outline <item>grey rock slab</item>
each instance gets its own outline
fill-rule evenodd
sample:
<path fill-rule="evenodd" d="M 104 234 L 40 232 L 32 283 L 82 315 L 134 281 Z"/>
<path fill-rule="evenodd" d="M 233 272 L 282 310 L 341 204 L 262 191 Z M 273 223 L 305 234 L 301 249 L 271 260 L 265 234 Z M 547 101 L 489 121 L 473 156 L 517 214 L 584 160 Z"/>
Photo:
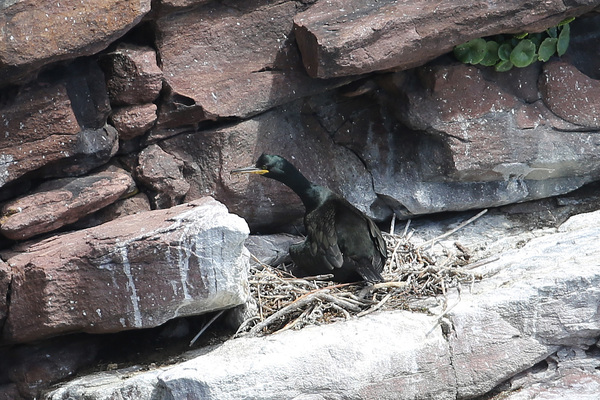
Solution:
<path fill-rule="evenodd" d="M 527 400 L 531 399 L 548 400 L 597 400 L 600 392 L 600 372 L 597 367 L 600 363 L 600 358 L 597 353 L 584 352 L 581 348 L 561 348 L 557 353 L 530 369 L 512 378 L 509 383 L 501 385 L 507 388 L 497 396 L 489 400 Z"/>
<path fill-rule="evenodd" d="M 93 385 L 88 377 L 76 380 L 48 395 L 47 399 L 56 399 L 85 397 L 89 399 L 107 399 L 122 393 L 137 393 L 140 399 L 151 399 L 153 394 L 160 393 L 160 398 L 169 399 L 194 398 L 203 399 L 300 399 L 311 393 L 325 399 L 394 399 L 455 398 L 455 384 L 446 341 L 439 328 L 427 334 L 435 324 L 433 317 L 401 311 L 368 316 L 360 319 L 319 327 L 312 327 L 299 331 L 290 331 L 264 338 L 241 338 L 227 342 L 220 346 L 202 350 L 199 356 L 176 366 L 136 375 L 128 379 L 121 380 L 122 372 L 103 373 Z"/>
<path fill-rule="evenodd" d="M 600 334 L 600 260 L 600 211 L 573 216 L 552 234 L 534 238 L 521 248 L 502 254 L 499 260 L 479 268 L 474 271 L 490 277 L 473 286 L 470 293 L 449 295 L 448 304 L 454 307 L 448 314 L 454 330 L 450 337 L 450 344 L 460 397 L 470 397 L 483 394 L 517 373 L 543 360 L 562 346 L 574 346 L 587 348 L 594 344 Z"/>

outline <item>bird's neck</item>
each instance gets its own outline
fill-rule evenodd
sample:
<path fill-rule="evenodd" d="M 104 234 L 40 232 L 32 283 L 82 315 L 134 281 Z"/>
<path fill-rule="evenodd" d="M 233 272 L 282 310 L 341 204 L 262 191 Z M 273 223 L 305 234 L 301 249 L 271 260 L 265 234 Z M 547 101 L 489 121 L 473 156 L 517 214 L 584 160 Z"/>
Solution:
<path fill-rule="evenodd" d="M 330 191 L 327 188 L 313 184 L 298 171 L 296 170 L 292 179 L 285 182 L 284 183 L 294 191 L 301 199 L 306 209 L 307 213 L 313 210 L 322 204 Z"/>

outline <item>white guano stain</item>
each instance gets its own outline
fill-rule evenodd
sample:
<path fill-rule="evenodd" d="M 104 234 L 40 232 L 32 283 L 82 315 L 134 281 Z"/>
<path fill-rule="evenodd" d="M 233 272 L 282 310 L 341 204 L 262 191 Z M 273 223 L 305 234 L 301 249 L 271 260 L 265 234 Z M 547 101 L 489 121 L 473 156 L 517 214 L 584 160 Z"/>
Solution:
<path fill-rule="evenodd" d="M 134 314 L 134 327 L 142 327 L 142 318 L 139 305 L 139 299 L 137 295 L 137 291 L 132 273 L 131 272 L 131 266 L 128 258 L 128 254 L 126 246 L 119 246 L 118 249 L 121 256 L 122 262 L 123 272 L 128 279 L 128 283 L 127 285 L 131 293 L 130 297 L 133 308 Z"/>
<path fill-rule="evenodd" d="M 14 163 L 14 159 L 12 155 L 0 155 L 0 186 L 1 186 L 5 185 L 8 181 L 10 177 L 9 170 L 8 172 L 8 167 Z"/>

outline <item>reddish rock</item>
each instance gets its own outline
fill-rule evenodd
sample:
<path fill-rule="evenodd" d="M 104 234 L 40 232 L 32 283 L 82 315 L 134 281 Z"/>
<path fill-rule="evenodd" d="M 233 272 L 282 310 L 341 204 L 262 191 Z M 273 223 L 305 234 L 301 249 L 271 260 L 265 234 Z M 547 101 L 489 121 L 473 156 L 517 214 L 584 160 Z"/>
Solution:
<path fill-rule="evenodd" d="M 63 82 L 47 87 L 43 87 L 32 85 L 21 90 L 11 104 L 0 109 L 0 129 L 2 140 L 0 144 L 2 149 L 21 145 L 25 143 L 46 139 L 50 134 L 75 135 L 81 130 L 71 105 L 70 99 L 67 93 L 67 87 Z"/>
<path fill-rule="evenodd" d="M 52 135 L 45 139 L 32 142 L 26 142 L 21 145 L 5 149 L 0 156 L 0 186 L 16 180 L 26 174 L 42 177 L 54 177 L 80 175 L 109 161 L 116 152 L 118 147 L 117 133 L 112 127 L 108 126 L 97 130 L 88 130 L 80 131 L 74 135 Z"/>
<path fill-rule="evenodd" d="M 125 0 L 91 0 L 84 4 L 77 0 L 65 0 L 58 2 L 46 2 L 40 3 L 34 0 L 17 0 L 4 4 L 0 16 L 0 24 L 3 28 L 0 34 L 0 84 L 12 81 L 41 66 L 55 61 L 75 58 L 81 56 L 93 54 L 103 49 L 138 23 L 150 9 L 150 0 L 129 1 Z"/>
<path fill-rule="evenodd" d="M 552 112 L 567 121 L 588 128 L 600 129 L 600 80 L 593 79 L 583 74 L 574 66 L 566 62 L 554 61 L 544 65 L 544 71 L 540 79 L 540 89 L 545 103 Z"/>
<path fill-rule="evenodd" d="M 276 2 L 259 1 L 231 6 L 216 2 L 184 12 L 169 15 L 157 20 L 158 32 L 157 46 L 159 50 L 166 83 L 171 93 L 159 114 L 159 127 L 170 127 L 196 123 L 201 120 L 222 117 L 247 117 L 292 100 L 327 89 L 337 82 L 325 82 L 310 79 L 303 70 L 291 30 L 292 20 L 297 11 L 298 4 L 294 1 Z"/>
<path fill-rule="evenodd" d="M 583 14 L 598 6 L 597 2 L 582 0 L 570 2 L 568 7 L 561 1 L 536 0 L 525 4 L 521 1 L 513 0 L 490 4 L 486 1 L 472 1 L 468 0 L 437 2 L 384 0 L 372 2 L 357 0 L 318 1 L 307 10 L 294 17 L 294 30 L 306 70 L 312 77 L 327 78 L 361 74 L 394 68 L 407 69 L 420 65 L 452 50 L 454 46 L 475 38 L 503 33 L 538 32 L 555 25 L 566 17 Z"/>
<path fill-rule="evenodd" d="M 107 76 L 106 81 L 111 103 L 119 105 L 151 103 L 157 98 L 162 87 L 162 70 L 157 66 L 156 53 L 151 47 L 144 47 L 127 44 L 122 44 L 114 51 L 103 56 L 101 62 Z"/>
<path fill-rule="evenodd" d="M 80 128 L 74 113 L 64 84 L 57 84 L 48 88 L 32 87 L 26 88 L 19 93 L 12 104 L 0 109 L 0 129 L 2 140 L 0 144 L 1 153 L 0 158 L 0 186 L 15 180 L 26 173 L 39 168 L 48 162 L 52 162 L 64 157 L 65 148 L 72 148 L 71 144 L 76 138 L 76 134 L 80 132 Z"/>
<path fill-rule="evenodd" d="M 112 170 L 77 178 L 65 178 L 43 183 L 33 194 L 19 198 L 4 205 L 0 222 L 0 231 L 5 237 L 15 240 L 21 240 L 30 238 L 39 234 L 49 232 L 74 222 L 114 202 L 127 193 L 132 192 L 135 188 L 135 184 L 129 174 L 122 170 Z"/>
<path fill-rule="evenodd" d="M 96 227 L 55 236 L 41 241 L 23 244 L 1 255 L 12 268 L 13 274 L 10 309 L 3 331 L 4 342 L 25 342 L 72 332 L 104 333 L 158 326 L 173 318 L 199 314 L 243 304 L 247 296 L 246 287 L 248 258 L 242 245 L 248 234 L 248 227 L 242 219 L 229 213 L 223 205 L 210 198 L 204 198 L 190 204 L 123 217 Z"/>
<path fill-rule="evenodd" d="M 40 3 L 34 0 L 16 0 L 3 7 L 0 22 L 3 27 L 0 38 L 0 83 L 10 82 L 41 66 L 55 61 L 75 58 L 81 56 L 94 54 L 103 49 L 138 23 L 150 9 L 150 0 L 141 0 L 133 2 L 122 0 L 92 0 L 82 5 L 79 1 L 73 0 Z"/>
<path fill-rule="evenodd" d="M 146 104 L 138 106 L 136 105 L 115 109 L 110 118 L 112 123 L 119 135 L 119 139 L 124 140 L 129 140 L 135 137 L 142 135 L 153 126 L 157 118 L 156 112 L 157 108 L 155 104 Z"/>
<path fill-rule="evenodd" d="M 21 88 L 11 97 L 0 103 L 0 187 L 24 176 L 50 177 L 76 175 L 82 174 L 107 162 L 117 150 L 118 143 L 116 133 L 112 127 L 105 127 L 106 119 L 110 110 L 106 89 L 101 78 L 102 74 L 96 64 L 86 61 L 74 63 L 66 68 L 67 77 L 61 80 L 29 85 Z"/>
<path fill-rule="evenodd" d="M 167 208 L 179 204 L 190 188 L 190 184 L 185 179 L 181 171 L 185 165 L 183 161 L 164 151 L 157 145 L 151 145 L 145 149 L 139 154 L 138 161 L 138 165 L 136 169 L 136 177 L 144 184 L 150 188 L 153 193 L 152 199 L 158 208 Z"/>
<path fill-rule="evenodd" d="M 208 3 L 212 0 L 158 0 L 157 4 L 161 14 L 166 14 L 174 11 L 178 9 L 187 8 L 204 4 Z"/>
<path fill-rule="evenodd" d="M 551 114 L 541 102 L 527 104 L 494 81 L 484 79 L 479 69 L 461 64 L 422 68 L 422 82 L 427 90 L 415 89 L 407 91 L 408 105 L 405 122 L 413 129 L 422 130 L 441 137 L 449 151 L 446 166 L 450 168 L 445 175 L 457 181 L 507 181 L 511 179 L 527 179 L 540 181 L 564 177 L 581 176 L 587 171 L 588 180 L 592 178 L 600 166 L 597 150 L 600 140 L 595 134 L 579 132 L 577 128 L 554 118 L 545 118 Z M 571 128 L 572 132 L 559 132 L 555 128 L 562 126 Z M 572 162 L 573 154 L 577 154 L 577 163 Z"/>
<path fill-rule="evenodd" d="M 102 224 L 116 219 L 120 217 L 139 213 L 152 210 L 147 195 L 143 193 L 139 193 L 134 196 L 119 200 L 112 204 L 74 223 L 71 227 L 75 229 L 83 229 Z"/>

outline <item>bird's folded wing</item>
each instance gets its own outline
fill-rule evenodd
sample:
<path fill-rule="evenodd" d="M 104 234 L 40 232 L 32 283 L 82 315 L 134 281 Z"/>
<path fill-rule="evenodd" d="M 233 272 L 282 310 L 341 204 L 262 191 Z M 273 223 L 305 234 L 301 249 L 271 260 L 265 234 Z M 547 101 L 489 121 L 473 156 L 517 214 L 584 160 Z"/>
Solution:
<path fill-rule="evenodd" d="M 313 256 L 320 256 L 323 260 L 329 269 L 341 268 L 343 264 L 343 256 L 338 245 L 335 220 L 335 207 L 331 204 L 327 204 L 315 211 L 310 213 L 305 220 L 307 231 L 307 239 L 310 243 L 309 247 Z"/>
<path fill-rule="evenodd" d="M 380 272 L 387 257 L 387 247 L 384 239 L 380 231 L 375 224 L 370 218 L 366 218 L 369 227 L 369 231 L 372 239 L 377 249 L 381 256 L 381 260 L 374 260 L 374 265 Z"/>

